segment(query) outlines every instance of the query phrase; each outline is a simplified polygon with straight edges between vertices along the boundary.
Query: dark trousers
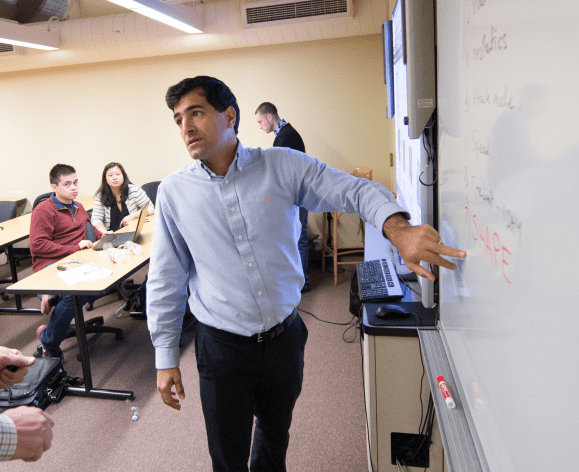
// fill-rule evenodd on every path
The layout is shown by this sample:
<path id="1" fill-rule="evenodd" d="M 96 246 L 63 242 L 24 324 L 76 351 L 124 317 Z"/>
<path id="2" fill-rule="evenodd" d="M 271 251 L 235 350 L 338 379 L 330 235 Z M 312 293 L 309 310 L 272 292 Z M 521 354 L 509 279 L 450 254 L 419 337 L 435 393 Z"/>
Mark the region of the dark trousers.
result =
<path id="1" fill-rule="evenodd" d="M 75 316 L 74 300 L 72 295 L 65 295 L 61 297 L 52 314 L 46 328 L 42 332 L 41 341 L 47 349 L 57 351 L 61 343 L 66 337 L 71 323 Z M 84 295 L 79 297 L 83 306 L 87 303 L 96 301 L 99 297 L 95 296 Z"/>
<path id="2" fill-rule="evenodd" d="M 200 383 L 201 400 L 214 472 L 247 472 L 251 449 L 250 471 L 255 472 L 284 472 L 293 409 L 302 387 L 304 359 L 304 350 L 308 334 L 306 326 L 298 315 L 291 325 L 280 335 L 272 340 L 258 343 L 235 342 L 222 332 L 199 322 L 196 329 L 196 352 Z M 254 414 L 256 418 L 253 447 L 251 441 Z"/>

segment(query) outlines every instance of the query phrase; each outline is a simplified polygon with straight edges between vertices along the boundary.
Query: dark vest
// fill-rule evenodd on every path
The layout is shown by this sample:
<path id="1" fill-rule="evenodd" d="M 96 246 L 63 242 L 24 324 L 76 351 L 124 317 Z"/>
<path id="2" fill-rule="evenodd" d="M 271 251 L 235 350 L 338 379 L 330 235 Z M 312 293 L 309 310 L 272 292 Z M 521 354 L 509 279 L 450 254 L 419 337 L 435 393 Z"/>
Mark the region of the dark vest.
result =
<path id="1" fill-rule="evenodd" d="M 303 141 L 301 137 L 297 131 L 291 126 L 292 125 L 288 123 L 283 126 L 277 135 L 273 143 L 273 147 L 286 147 L 306 153 L 305 152 L 305 146 Z"/>

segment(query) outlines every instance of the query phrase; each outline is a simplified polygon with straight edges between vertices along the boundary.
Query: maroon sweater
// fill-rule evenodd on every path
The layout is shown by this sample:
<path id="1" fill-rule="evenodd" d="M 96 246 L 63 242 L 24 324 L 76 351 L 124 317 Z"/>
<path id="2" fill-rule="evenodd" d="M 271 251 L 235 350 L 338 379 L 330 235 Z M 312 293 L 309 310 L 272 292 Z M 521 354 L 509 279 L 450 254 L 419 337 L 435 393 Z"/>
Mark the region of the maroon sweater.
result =
<path id="1" fill-rule="evenodd" d="M 74 202 L 77 207 L 74 218 L 70 210 L 57 200 L 55 204 L 53 197 L 42 201 L 32 212 L 30 234 L 30 247 L 34 272 L 41 270 L 46 266 L 80 250 L 79 242 L 86 239 L 86 225 L 90 218 L 80 203 Z M 101 239 L 102 233 L 95 228 L 97 239 Z"/>

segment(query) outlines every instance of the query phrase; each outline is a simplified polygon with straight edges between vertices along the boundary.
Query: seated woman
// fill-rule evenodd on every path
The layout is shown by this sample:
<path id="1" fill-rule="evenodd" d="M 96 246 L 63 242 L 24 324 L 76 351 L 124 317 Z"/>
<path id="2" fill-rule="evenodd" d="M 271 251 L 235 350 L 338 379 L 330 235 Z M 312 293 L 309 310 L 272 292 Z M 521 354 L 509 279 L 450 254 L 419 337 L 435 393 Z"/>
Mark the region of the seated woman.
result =
<path id="1" fill-rule="evenodd" d="M 105 166 L 102 176 L 102 184 L 95 196 L 94 204 L 92 212 L 91 223 L 95 228 L 104 233 L 117 230 L 127 224 L 139 215 L 140 210 L 147 206 L 149 215 L 154 214 L 154 205 L 144 191 L 139 187 L 131 183 L 121 163 L 111 162 Z"/>

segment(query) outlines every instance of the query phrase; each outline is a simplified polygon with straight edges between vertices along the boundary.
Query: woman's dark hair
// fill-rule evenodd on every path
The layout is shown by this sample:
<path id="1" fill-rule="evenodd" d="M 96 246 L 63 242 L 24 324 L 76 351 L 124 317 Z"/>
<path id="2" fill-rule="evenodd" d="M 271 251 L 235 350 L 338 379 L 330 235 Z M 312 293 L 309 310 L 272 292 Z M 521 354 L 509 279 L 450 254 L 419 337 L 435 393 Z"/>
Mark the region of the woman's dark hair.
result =
<path id="1" fill-rule="evenodd" d="M 110 207 L 116 203 L 116 198 L 113 194 L 111 189 L 106 179 L 106 174 L 111 168 L 118 167 L 122 174 L 124 180 L 121 189 L 121 201 L 125 201 L 128 197 L 130 181 L 122 165 L 116 162 L 111 162 L 105 166 L 104 170 L 103 170 L 101 186 L 97 191 L 95 195 L 101 194 L 101 202 L 103 206 Z"/>
<path id="2" fill-rule="evenodd" d="M 194 78 L 187 78 L 175 85 L 170 87 L 166 94 L 166 102 L 169 108 L 174 111 L 174 108 L 184 95 L 196 89 L 200 88 L 204 90 L 206 101 L 220 113 L 224 112 L 229 106 L 233 107 L 236 113 L 236 122 L 234 126 L 235 135 L 237 135 L 240 121 L 240 111 L 235 97 L 227 85 L 215 78 L 206 76 L 198 76 Z"/>

